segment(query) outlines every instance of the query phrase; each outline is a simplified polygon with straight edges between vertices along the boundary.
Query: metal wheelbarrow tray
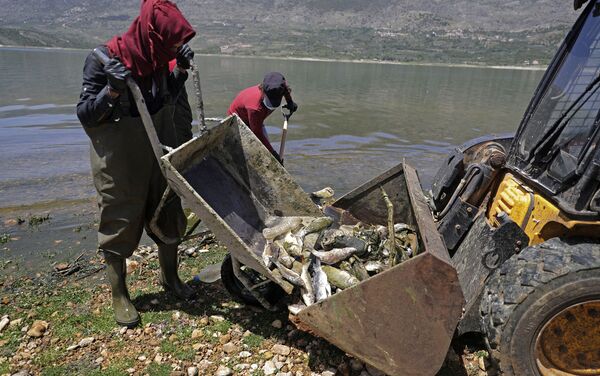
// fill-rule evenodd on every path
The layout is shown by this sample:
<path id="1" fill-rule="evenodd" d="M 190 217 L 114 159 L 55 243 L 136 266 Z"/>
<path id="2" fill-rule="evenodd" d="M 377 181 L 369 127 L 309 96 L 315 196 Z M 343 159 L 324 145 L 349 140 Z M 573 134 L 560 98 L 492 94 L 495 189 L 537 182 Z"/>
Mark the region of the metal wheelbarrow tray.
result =
<path id="1" fill-rule="evenodd" d="M 450 257 L 432 219 L 415 170 L 404 162 L 350 192 L 332 205 L 345 210 L 358 219 L 369 224 L 386 224 L 387 210 L 379 189 L 382 185 L 394 203 L 395 222 L 407 223 L 418 230 L 421 253 L 409 260 L 301 311 L 293 320 L 298 327 L 324 338 L 346 352 L 391 375 L 434 375 L 442 365 L 461 314 L 464 301 L 456 272 L 450 263 Z M 268 218 L 275 216 L 323 216 L 322 212 L 237 116 L 232 116 L 200 137 L 192 140 L 163 157 L 162 164 L 170 186 L 216 235 L 238 261 L 281 285 L 286 285 L 268 270 L 258 256 L 266 243 L 261 233 Z"/>

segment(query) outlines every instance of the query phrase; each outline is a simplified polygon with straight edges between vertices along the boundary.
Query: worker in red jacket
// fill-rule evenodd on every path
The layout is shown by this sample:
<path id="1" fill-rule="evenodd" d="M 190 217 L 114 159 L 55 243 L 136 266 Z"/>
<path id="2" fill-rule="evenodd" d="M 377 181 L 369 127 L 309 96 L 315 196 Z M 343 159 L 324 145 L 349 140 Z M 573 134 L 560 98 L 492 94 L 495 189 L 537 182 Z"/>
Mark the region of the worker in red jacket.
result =
<path id="1" fill-rule="evenodd" d="M 282 98 L 285 97 L 287 103 L 283 107 L 287 109 L 292 113 L 298 109 L 298 105 L 292 100 L 291 94 L 291 90 L 286 81 L 285 77 L 280 72 L 272 72 L 265 75 L 262 84 L 250 87 L 245 89 L 239 93 L 231 104 L 228 110 L 228 115 L 237 114 L 241 119 L 253 132 L 263 144 L 282 165 L 283 162 L 279 155 L 273 148 L 268 138 L 264 125 L 264 120 L 277 108 L 281 105 Z"/>

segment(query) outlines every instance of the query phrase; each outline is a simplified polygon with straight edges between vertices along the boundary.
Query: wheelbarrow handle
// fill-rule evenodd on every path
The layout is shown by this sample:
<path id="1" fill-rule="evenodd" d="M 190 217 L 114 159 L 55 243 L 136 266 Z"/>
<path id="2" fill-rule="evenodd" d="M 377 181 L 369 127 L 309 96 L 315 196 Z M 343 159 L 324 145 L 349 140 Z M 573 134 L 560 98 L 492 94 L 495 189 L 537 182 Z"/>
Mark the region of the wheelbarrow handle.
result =
<path id="1" fill-rule="evenodd" d="M 159 166 L 162 166 L 161 162 L 161 158 L 164 154 L 163 150 L 169 150 L 171 149 L 161 144 L 154 126 L 152 118 L 148 110 L 143 96 L 139 87 L 132 77 L 127 77 L 126 83 L 132 94 L 146 132 Z M 94 55 L 102 65 L 106 65 L 111 59 L 102 51 L 98 47 L 93 50 Z"/>

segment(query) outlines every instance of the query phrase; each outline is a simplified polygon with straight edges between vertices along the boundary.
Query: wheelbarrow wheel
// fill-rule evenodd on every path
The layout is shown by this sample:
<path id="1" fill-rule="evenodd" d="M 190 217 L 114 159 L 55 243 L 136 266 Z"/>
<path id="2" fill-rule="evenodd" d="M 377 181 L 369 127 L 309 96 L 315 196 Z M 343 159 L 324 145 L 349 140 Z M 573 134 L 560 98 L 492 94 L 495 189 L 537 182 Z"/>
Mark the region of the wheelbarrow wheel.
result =
<path id="1" fill-rule="evenodd" d="M 231 255 L 227 254 L 221 266 L 221 279 L 227 291 L 237 300 L 244 303 L 257 306 L 261 306 L 259 302 L 256 299 L 237 278 L 234 273 Z M 257 288 L 257 291 L 270 303 L 274 305 L 285 296 L 285 292 L 280 286 L 273 282 L 270 281 Z M 242 266 L 242 270 L 253 283 L 259 283 L 267 280 L 267 278 L 261 275 L 252 269 Z"/>

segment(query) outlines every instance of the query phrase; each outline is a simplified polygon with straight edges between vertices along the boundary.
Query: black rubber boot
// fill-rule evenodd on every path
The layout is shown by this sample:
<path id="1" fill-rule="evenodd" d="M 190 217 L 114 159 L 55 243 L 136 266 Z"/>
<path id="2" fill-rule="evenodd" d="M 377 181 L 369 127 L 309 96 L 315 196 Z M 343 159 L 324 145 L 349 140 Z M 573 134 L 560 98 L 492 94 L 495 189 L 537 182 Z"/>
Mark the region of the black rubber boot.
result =
<path id="1" fill-rule="evenodd" d="M 189 286 L 183 282 L 181 280 L 178 275 L 178 249 L 177 245 L 161 245 L 158 249 L 159 262 L 161 271 L 160 281 L 165 289 L 174 293 L 178 298 L 186 300 L 190 299 L 195 295 L 195 291 Z"/>
<path id="2" fill-rule="evenodd" d="M 107 266 L 106 273 L 111 286 L 112 298 L 112 305 L 116 322 L 121 326 L 125 326 L 131 328 L 137 326 L 140 322 L 140 317 L 136 309 L 130 299 L 126 284 L 126 263 L 124 258 L 111 254 L 105 253 L 105 261 Z"/>

